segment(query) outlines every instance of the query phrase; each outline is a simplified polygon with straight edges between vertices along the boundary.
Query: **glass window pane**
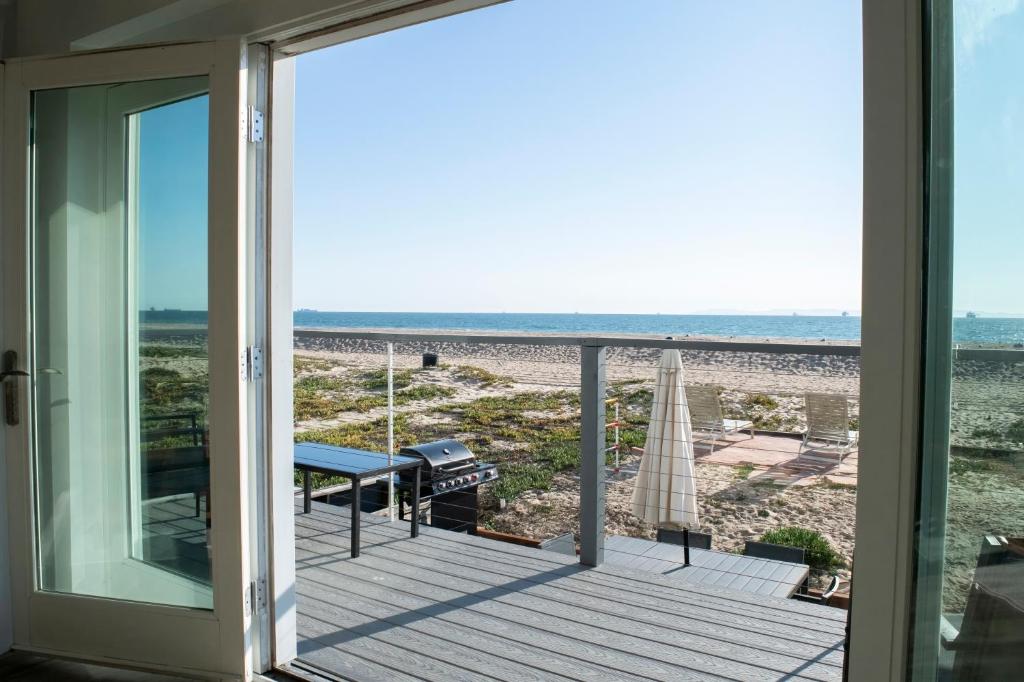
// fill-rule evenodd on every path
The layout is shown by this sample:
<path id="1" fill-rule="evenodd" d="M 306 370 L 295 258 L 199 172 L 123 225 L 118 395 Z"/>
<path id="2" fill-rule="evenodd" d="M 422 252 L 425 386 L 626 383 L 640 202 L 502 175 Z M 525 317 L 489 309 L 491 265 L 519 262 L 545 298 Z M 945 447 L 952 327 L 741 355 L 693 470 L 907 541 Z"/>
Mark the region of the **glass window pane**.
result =
<path id="1" fill-rule="evenodd" d="M 967 2 L 934 1 L 930 31 L 932 57 L 928 152 L 929 180 L 925 398 L 912 666 L 915 679 L 997 680 L 1016 679 L 1024 663 L 1024 349 L 1024 274 L 1018 262 L 1024 239 L 1024 124 L 1019 66 L 1024 62 L 1024 6 L 992 1 Z"/>
<path id="2" fill-rule="evenodd" d="M 33 275 L 35 463 L 39 581 L 43 590 L 211 609 L 208 422 L 207 299 L 208 96 L 205 77 L 38 91 L 33 95 L 34 146 L 32 176 L 34 271 Z"/>

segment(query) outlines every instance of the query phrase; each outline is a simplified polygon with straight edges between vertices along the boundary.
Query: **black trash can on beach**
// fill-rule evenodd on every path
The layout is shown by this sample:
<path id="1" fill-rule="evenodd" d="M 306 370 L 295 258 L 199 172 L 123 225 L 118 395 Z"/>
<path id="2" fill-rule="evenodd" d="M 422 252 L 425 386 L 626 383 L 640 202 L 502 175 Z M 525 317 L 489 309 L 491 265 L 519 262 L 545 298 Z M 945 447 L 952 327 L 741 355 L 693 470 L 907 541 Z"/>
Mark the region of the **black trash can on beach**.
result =
<path id="1" fill-rule="evenodd" d="M 435 353 L 423 353 L 422 358 L 422 368 L 435 367 L 438 365 L 438 355 Z"/>

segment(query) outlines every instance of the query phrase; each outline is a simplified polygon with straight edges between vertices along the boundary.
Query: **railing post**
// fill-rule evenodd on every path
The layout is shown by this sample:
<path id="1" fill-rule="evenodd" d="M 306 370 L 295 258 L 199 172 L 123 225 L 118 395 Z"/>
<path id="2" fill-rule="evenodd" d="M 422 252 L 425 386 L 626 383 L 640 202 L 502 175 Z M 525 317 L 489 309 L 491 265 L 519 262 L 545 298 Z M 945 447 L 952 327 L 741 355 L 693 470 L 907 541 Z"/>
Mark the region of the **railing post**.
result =
<path id="1" fill-rule="evenodd" d="M 585 342 L 581 347 L 581 477 L 580 506 L 580 564 L 598 567 L 603 561 L 604 553 L 605 497 L 605 457 L 606 429 L 605 405 L 606 373 L 606 347 L 597 345 L 589 345 Z"/>
<path id="2" fill-rule="evenodd" d="M 387 351 L 387 443 L 388 466 L 393 463 L 394 445 L 394 393 L 393 378 L 394 356 L 394 343 L 389 341 L 386 345 Z M 388 473 L 388 511 L 389 521 L 395 521 L 394 497 L 395 493 L 394 484 L 394 473 Z M 414 514 L 418 514 L 418 510 L 414 510 Z"/>

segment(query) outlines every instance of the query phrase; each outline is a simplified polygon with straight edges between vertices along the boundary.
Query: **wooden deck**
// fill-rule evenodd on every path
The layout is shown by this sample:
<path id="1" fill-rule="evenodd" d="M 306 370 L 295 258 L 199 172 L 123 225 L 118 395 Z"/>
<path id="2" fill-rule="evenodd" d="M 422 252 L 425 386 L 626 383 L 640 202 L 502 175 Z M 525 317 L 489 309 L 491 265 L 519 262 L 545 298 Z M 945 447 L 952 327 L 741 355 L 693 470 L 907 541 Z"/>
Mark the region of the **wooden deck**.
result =
<path id="1" fill-rule="evenodd" d="M 569 556 L 428 528 L 416 539 L 409 538 L 407 524 L 366 515 L 362 527 L 362 557 L 349 559 L 348 509 L 315 503 L 311 514 L 296 513 L 299 660 L 352 680 L 542 680 L 841 679 L 846 611 L 699 584 L 684 584 L 661 575 L 612 566 L 585 570 Z"/>
<path id="2" fill-rule="evenodd" d="M 612 565 L 665 575 L 678 582 L 710 584 L 757 594 L 786 598 L 792 596 L 807 577 L 810 569 L 806 564 L 797 564 L 710 550 L 690 548 L 690 567 L 684 564 L 685 549 L 681 546 L 639 538 L 619 536 L 607 536 L 605 542 L 605 561 Z"/>

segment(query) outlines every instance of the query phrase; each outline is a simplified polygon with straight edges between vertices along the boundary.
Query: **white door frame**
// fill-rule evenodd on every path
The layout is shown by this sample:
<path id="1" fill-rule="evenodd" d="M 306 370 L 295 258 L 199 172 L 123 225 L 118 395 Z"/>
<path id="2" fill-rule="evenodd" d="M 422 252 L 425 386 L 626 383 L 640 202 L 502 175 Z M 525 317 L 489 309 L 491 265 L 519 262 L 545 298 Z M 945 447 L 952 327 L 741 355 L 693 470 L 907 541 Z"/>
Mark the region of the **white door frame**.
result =
<path id="1" fill-rule="evenodd" d="M 858 487 L 855 590 L 851 615 L 850 680 L 901 679 L 905 675 L 912 587 L 912 556 L 919 445 L 923 238 L 922 207 L 922 0 L 862 0 L 864 67 L 864 168 L 861 399 L 862 444 L 861 481 Z M 293 55 L 491 4 L 494 0 L 454 0 L 370 17 L 304 32 L 299 26 L 289 26 L 286 34 L 273 29 L 257 36 L 272 45 L 271 160 L 268 303 L 271 394 L 268 418 L 271 448 L 272 597 L 274 604 L 275 664 L 294 656 L 294 551 L 293 498 L 291 459 L 291 308 L 291 156 L 294 84 Z"/>
<path id="2" fill-rule="evenodd" d="M 7 470 L 6 443 L 4 438 L 0 438 L 0 655 L 9 650 L 13 642 L 13 607 L 11 593 L 9 514 L 7 487 L 8 474 Z M 0 62 L 0 93 L 4 92 L 5 74 L 5 65 Z M 5 304 L 0 295 L 0 325 L 4 324 Z M 0 264 L 4 263 L 4 245 L 0 238 Z M 7 146 L 0 141 L 0 158 L 3 158 Z M 0 132 L 3 128 L 3 107 L 0 105 Z M 0 233 L 4 228 L 4 223 L 0 222 Z M 1 278 L 0 283 L 7 285 Z M 4 277 L 0 272 L 0 278 Z"/>
<path id="3" fill-rule="evenodd" d="M 250 581 L 247 416 L 248 388 L 239 380 L 238 357 L 247 344 L 246 299 L 245 146 L 242 142 L 240 120 L 246 89 L 245 56 L 239 40 L 224 40 L 216 42 L 166 46 L 42 59 L 16 60 L 7 64 L 4 86 L 3 242 L 3 286 L 5 301 L 2 349 L 17 349 L 22 367 L 31 367 L 30 282 L 28 126 L 31 90 L 187 76 L 208 75 L 210 84 L 209 250 L 210 389 L 210 448 L 214 606 L 212 611 L 45 592 L 38 589 L 31 457 L 33 416 L 28 383 L 20 385 L 21 426 L 6 427 L 7 487 L 10 515 L 11 576 L 14 648 L 119 664 L 181 672 L 202 677 L 249 678 L 250 621 L 247 609 Z"/>
<path id="4" fill-rule="evenodd" d="M 293 456 L 294 442 L 293 396 L 292 205 L 295 74 L 294 60 L 273 52 L 268 55 L 270 61 L 268 117 L 269 219 L 266 242 L 268 251 L 266 284 L 267 396 L 265 421 L 268 447 L 268 503 L 267 507 L 269 564 L 269 613 L 272 618 L 272 664 L 279 667 L 297 656 L 296 612 Z"/>
<path id="5" fill-rule="evenodd" d="M 863 0 L 864 68 L 864 168 L 861 393 L 861 436 L 854 577 L 851 619 L 851 648 L 848 659 L 851 680 L 899 680 L 906 676 L 912 593 L 913 549 L 920 441 L 924 239 L 923 205 L 922 0 Z"/>

